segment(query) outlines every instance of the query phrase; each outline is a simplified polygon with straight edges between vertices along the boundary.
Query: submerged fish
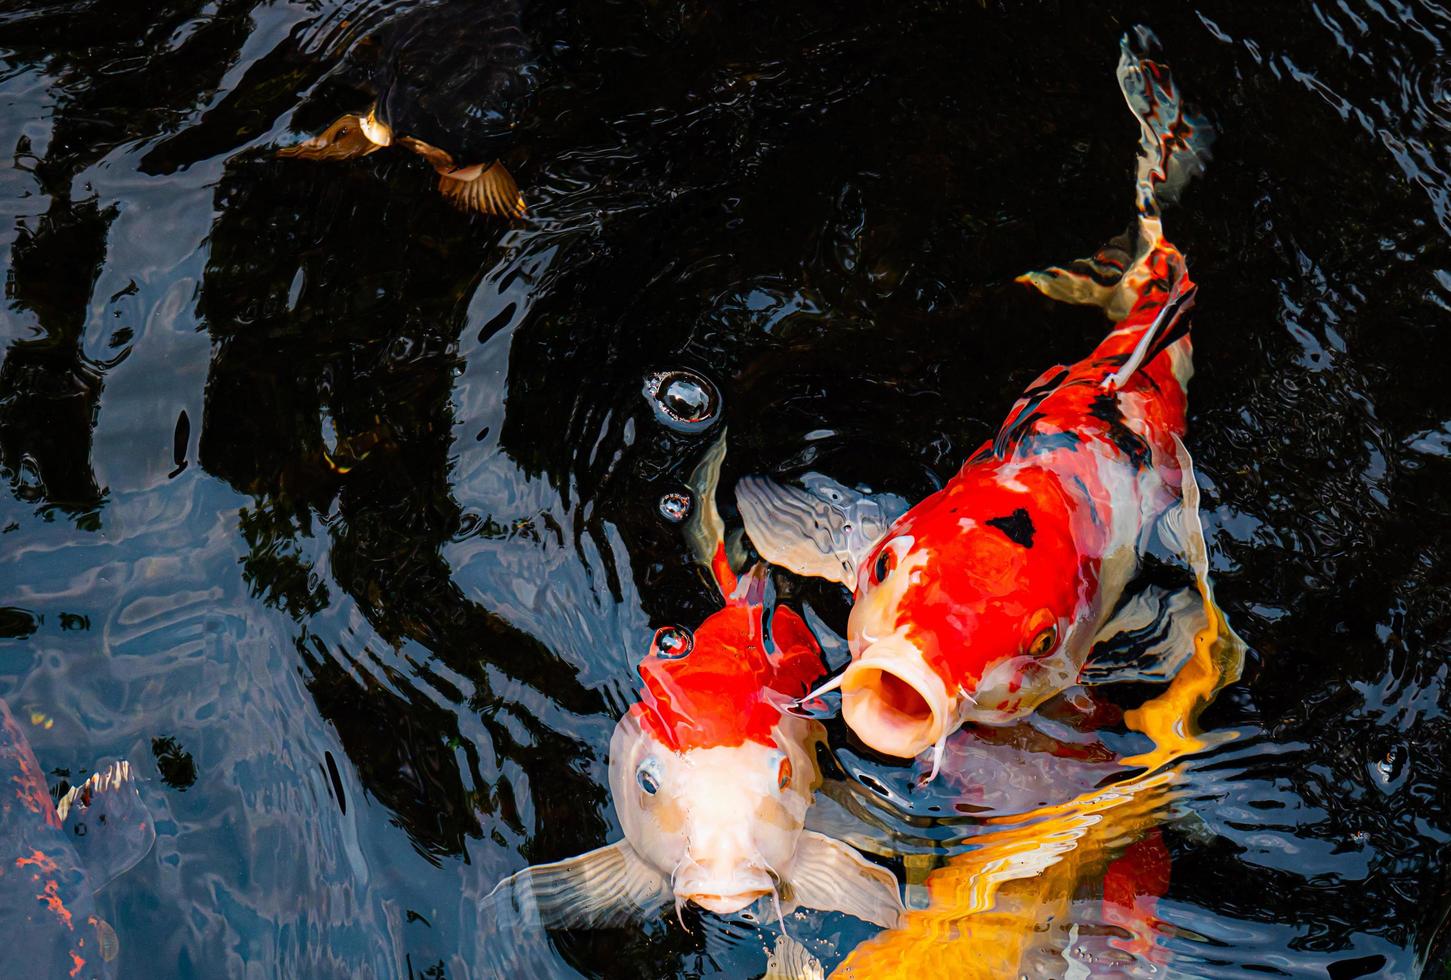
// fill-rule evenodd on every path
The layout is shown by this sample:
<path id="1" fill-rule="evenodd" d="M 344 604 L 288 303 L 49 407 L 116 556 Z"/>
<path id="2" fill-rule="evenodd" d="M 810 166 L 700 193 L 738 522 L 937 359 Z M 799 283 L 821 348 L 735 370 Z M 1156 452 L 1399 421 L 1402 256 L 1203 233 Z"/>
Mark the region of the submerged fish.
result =
<path id="1" fill-rule="evenodd" d="M 6 925 L 7 938 L 0 950 L 0 976 L 13 980 L 65 977 L 88 978 L 110 976 L 108 962 L 116 957 L 118 944 L 114 930 L 96 914 L 94 892 L 132 867 L 144 857 L 156 839 L 154 825 L 137 792 L 130 765 L 122 760 L 91 776 L 53 806 L 42 771 L 22 729 L 0 699 L 0 873 L 0 921 Z"/>
<path id="2" fill-rule="evenodd" d="M 864 507 L 878 515 L 882 506 L 813 475 L 819 485 L 797 488 L 748 477 L 737 486 L 737 501 L 751 539 L 764 558 L 795 570 L 835 578 L 856 593 L 848 627 L 853 664 L 826 688 L 841 686 L 843 718 L 863 743 L 890 756 L 910 757 L 935 746 L 965 722 L 1008 724 L 1080 680 L 1094 645 L 1173 604 L 1155 593 L 1126 593 L 1152 536 L 1180 556 L 1197 549 L 1198 520 L 1183 504 L 1194 477 L 1181 437 L 1185 430 L 1186 387 L 1192 372 L 1187 315 L 1196 292 L 1183 257 L 1163 235 L 1158 202 L 1197 170 L 1207 148 L 1208 130 L 1186 114 L 1166 69 L 1132 50 L 1126 37 L 1118 73 L 1120 87 L 1141 125 L 1134 238 L 1071 267 L 1021 277 L 1055 299 L 1100 305 L 1117 325 L 1085 360 L 1045 371 L 1021 396 L 996 435 L 977 450 L 943 489 L 912 507 L 872 542 L 853 541 L 831 529 L 860 527 Z M 1131 676 L 1166 679 L 1179 663 L 1135 665 Z"/>
<path id="3" fill-rule="evenodd" d="M 365 112 L 344 114 L 319 135 L 278 151 L 278 156 L 317 160 L 345 160 L 397 145 L 419 154 L 438 172 L 441 193 L 459 209 L 506 217 L 522 217 L 526 209 L 515 180 L 500 159 L 509 135 L 534 97 L 536 71 L 523 25 L 519 0 L 485 0 L 469 4 L 425 3 L 401 15 L 355 49 L 368 61 L 369 84 L 377 98 Z"/>
<path id="4" fill-rule="evenodd" d="M 698 500 L 688 530 L 726 602 L 692 633 L 672 626 L 660 630 L 640 668 L 642 695 L 617 725 L 610 746 L 610 787 L 625 839 L 569 860 L 529 867 L 502 882 L 494 891 L 531 919 L 558 926 L 602 925 L 649 916 L 673 901 L 678 913 L 686 902 L 720 915 L 741 912 L 769 895 L 778 917 L 798 906 L 844 912 L 883 926 L 895 925 L 903 906 L 895 877 L 840 841 L 804 829 L 805 815 L 821 779 L 814 749 L 823 736 L 820 724 L 786 710 L 826 673 L 818 644 L 800 615 L 785 606 L 774 606 L 766 566 L 758 564 L 738 579 L 732 571 L 713 494 L 725 448 L 723 435 L 711 449 L 691 480 Z"/>

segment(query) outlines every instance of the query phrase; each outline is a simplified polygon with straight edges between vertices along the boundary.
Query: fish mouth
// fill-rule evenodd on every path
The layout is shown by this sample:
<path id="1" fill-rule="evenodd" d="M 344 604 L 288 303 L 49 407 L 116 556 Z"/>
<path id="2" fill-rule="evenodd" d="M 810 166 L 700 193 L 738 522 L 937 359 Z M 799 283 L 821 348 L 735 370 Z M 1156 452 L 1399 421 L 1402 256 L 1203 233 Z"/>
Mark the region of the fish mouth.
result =
<path id="1" fill-rule="evenodd" d="M 865 649 L 842 675 L 842 714 L 846 723 L 861 741 L 878 752 L 900 758 L 912 758 L 934 745 L 947 734 L 959 706 L 959 699 L 949 695 L 946 683 L 929 667 L 917 646 L 899 636 L 891 636 L 878 641 Z"/>
<path id="2" fill-rule="evenodd" d="M 731 894 L 712 894 L 698 893 L 685 896 L 686 901 L 708 911 L 723 915 L 733 914 L 744 910 L 764 896 L 771 894 L 770 889 L 757 889 Z"/>

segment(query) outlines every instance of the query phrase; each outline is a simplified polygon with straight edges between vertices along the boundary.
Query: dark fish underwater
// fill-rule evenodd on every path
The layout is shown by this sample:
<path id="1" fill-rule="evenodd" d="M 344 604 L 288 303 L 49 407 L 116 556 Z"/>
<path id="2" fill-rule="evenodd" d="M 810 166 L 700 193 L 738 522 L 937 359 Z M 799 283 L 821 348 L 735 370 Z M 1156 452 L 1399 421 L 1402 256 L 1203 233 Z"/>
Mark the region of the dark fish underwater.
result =
<path id="1" fill-rule="evenodd" d="M 354 45 L 347 56 L 342 76 L 357 78 L 356 88 L 374 93 L 374 102 L 363 111 L 345 113 L 318 135 L 277 152 L 281 157 L 321 161 L 344 161 L 396 145 L 419 155 L 437 171 L 439 192 L 459 209 L 500 217 L 522 217 L 527 209 L 516 182 L 501 158 L 509 149 L 509 134 L 535 97 L 537 66 L 523 24 L 523 0 L 487 0 L 478 4 L 426 3 L 406 11 Z"/>

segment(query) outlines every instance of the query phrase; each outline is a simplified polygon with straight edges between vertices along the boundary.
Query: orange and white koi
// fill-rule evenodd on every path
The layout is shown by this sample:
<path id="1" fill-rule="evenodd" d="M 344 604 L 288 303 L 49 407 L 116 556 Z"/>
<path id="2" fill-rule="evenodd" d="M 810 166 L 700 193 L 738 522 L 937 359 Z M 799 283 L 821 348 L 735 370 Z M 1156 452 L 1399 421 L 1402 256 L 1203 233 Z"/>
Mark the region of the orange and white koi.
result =
<path id="1" fill-rule="evenodd" d="M 673 901 L 678 913 L 687 902 L 720 915 L 741 912 L 769 895 L 779 917 L 797 906 L 842 911 L 886 927 L 895 924 L 903 908 L 896 878 L 838 840 L 804 829 L 805 816 L 820 780 L 814 745 L 824 737 L 820 723 L 787 710 L 826 673 L 819 646 L 803 619 L 790 608 L 774 605 L 766 566 L 758 564 L 738 580 L 728 559 L 714 492 L 724 451 L 724 435 L 705 456 L 692 481 L 698 499 L 688 532 L 726 602 L 692 633 L 674 626 L 660 629 L 640 667 L 641 696 L 616 726 L 610 746 L 610 786 L 625 839 L 574 858 L 524 869 L 495 888 L 529 918 L 553 926 L 597 925 L 648 916 Z"/>
<path id="2" fill-rule="evenodd" d="M 747 477 L 736 487 L 748 534 L 764 558 L 795 570 L 835 578 L 856 593 L 848 630 L 853 663 L 822 691 L 840 686 L 844 720 L 865 744 L 890 756 L 911 757 L 933 746 L 940 761 L 944 738 L 964 723 L 1009 724 L 1078 681 L 1096 641 L 1122 627 L 1120 602 L 1153 533 L 1178 554 L 1199 545 L 1184 539 L 1200 525 L 1182 506 L 1193 471 L 1182 442 L 1192 364 L 1188 320 L 1196 289 L 1180 251 L 1163 236 L 1158 202 L 1199 168 L 1208 146 L 1209 130 L 1185 112 L 1167 69 L 1132 50 L 1126 37 L 1118 70 L 1119 85 L 1142 128 L 1136 187 L 1136 241 L 1062 268 L 1020 277 L 1054 299 L 1100 305 L 1117 325 L 1086 359 L 1045 371 L 1018 399 L 995 437 L 985 442 L 942 489 L 913 506 L 867 548 L 822 532 L 859 523 L 860 505 L 843 497 Z"/>

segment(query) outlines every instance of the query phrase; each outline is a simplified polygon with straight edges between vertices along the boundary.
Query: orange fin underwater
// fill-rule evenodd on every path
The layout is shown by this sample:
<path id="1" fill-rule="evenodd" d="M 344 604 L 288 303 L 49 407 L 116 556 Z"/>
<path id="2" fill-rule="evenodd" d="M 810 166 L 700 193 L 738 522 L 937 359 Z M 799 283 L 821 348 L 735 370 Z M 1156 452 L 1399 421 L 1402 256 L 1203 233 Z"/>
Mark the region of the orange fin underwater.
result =
<path id="1" fill-rule="evenodd" d="M 332 123 L 323 133 L 292 146 L 277 150 L 277 157 L 316 160 L 342 160 L 355 158 L 372 153 L 386 145 L 374 141 L 368 135 L 364 117 L 348 113 Z"/>
<path id="2" fill-rule="evenodd" d="M 486 167 L 479 165 L 461 168 L 441 174 L 439 188 L 445 198 L 461 210 L 508 218 L 523 218 L 528 212 L 516 182 L 502 162 L 496 161 Z"/>

